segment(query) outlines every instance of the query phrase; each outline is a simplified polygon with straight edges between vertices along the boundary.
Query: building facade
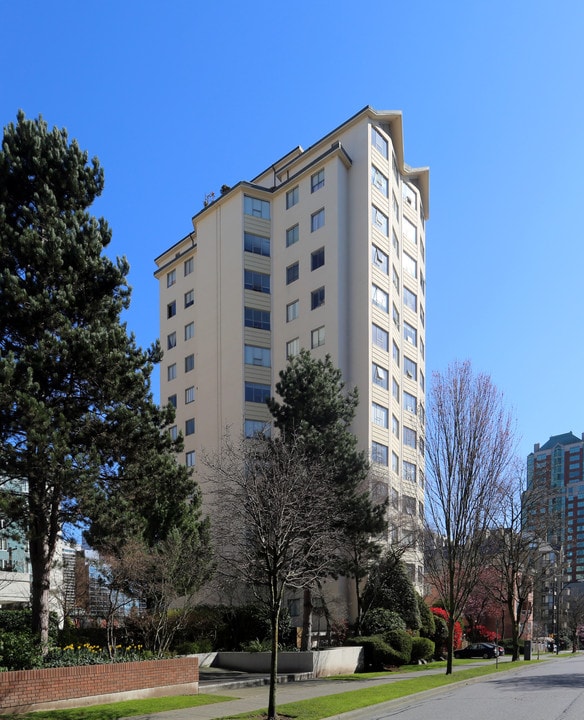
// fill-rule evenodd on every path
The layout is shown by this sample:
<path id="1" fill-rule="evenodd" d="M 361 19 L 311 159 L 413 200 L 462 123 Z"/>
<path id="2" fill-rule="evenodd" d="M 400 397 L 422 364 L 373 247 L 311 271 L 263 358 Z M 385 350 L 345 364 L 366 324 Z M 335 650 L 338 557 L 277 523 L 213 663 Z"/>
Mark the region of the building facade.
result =
<path id="1" fill-rule="evenodd" d="M 538 572 L 539 584 L 534 596 L 534 620 L 550 635 L 556 636 L 565 625 L 565 614 L 569 611 L 571 593 L 581 587 L 573 584 L 584 582 L 584 433 L 580 438 L 570 432 L 553 436 L 543 445 L 535 444 L 533 452 L 527 458 L 527 487 L 542 491 L 540 512 L 547 516 L 548 537 L 543 538 L 541 565 Z"/>
<path id="2" fill-rule="evenodd" d="M 307 149 L 297 147 L 250 181 L 242 181 L 209 201 L 193 218 L 193 231 L 156 258 L 160 295 L 160 333 L 165 354 L 161 368 L 161 402 L 171 402 L 176 408 L 176 424 L 169 432 L 183 432 L 185 443 L 183 462 L 197 471 L 201 452 L 217 449 L 226 431 L 250 435 L 264 430 L 271 419 L 265 403 L 288 359 L 305 347 L 321 358 L 329 353 L 348 387 L 358 386 L 360 401 L 353 428 L 362 449 L 368 449 L 375 472 L 374 493 L 390 498 L 391 518 L 388 542 L 396 539 L 402 517 L 420 521 L 424 513 L 425 306 L 425 247 L 429 200 L 429 169 L 410 167 L 404 161 L 401 113 L 365 108 Z M 406 558 L 413 581 L 422 586 L 422 554 L 414 549 Z"/>

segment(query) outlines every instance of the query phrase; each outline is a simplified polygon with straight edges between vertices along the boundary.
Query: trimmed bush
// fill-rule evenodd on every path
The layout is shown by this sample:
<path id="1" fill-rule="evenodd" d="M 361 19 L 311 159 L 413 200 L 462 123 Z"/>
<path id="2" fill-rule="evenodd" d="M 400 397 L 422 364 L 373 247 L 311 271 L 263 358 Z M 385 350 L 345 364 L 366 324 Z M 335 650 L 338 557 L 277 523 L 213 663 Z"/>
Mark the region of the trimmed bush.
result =
<path id="1" fill-rule="evenodd" d="M 43 661 L 39 645 L 34 638 L 30 631 L 14 632 L 10 632 L 0 631 L 0 667 L 9 670 L 24 670 L 42 667 Z"/>
<path id="2" fill-rule="evenodd" d="M 381 671 L 386 666 L 391 664 L 390 660 L 391 650 L 389 646 L 380 635 L 374 635 L 372 636 L 358 636 L 350 639 L 347 644 L 352 645 L 358 645 L 363 647 L 364 655 L 364 671 Z"/>
<path id="3" fill-rule="evenodd" d="M 365 613 L 362 620 L 362 630 L 365 635 L 383 635 L 388 632 L 395 631 L 406 631 L 406 624 L 399 614 L 385 608 L 374 608 Z"/>
<path id="4" fill-rule="evenodd" d="M 405 630 L 393 630 L 384 634 L 383 638 L 390 648 L 390 660 L 388 664 L 399 666 L 410 663 L 412 652 L 412 638 Z"/>
<path id="5" fill-rule="evenodd" d="M 424 637 L 412 637 L 411 663 L 416 663 L 422 660 L 429 661 L 433 658 L 435 649 L 435 643 L 428 638 Z"/>

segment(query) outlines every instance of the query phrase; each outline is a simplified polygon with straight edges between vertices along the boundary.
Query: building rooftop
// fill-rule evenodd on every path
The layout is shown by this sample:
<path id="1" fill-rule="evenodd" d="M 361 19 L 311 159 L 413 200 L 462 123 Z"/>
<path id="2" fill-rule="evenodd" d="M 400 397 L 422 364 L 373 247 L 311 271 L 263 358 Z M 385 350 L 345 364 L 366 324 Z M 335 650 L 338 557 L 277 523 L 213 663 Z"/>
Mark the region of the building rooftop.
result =
<path id="1" fill-rule="evenodd" d="M 538 449 L 541 451 L 551 450 L 558 445 L 570 445 L 576 443 L 582 442 L 582 440 L 575 436 L 570 430 L 570 432 L 550 437 L 548 441 L 542 446 Z"/>

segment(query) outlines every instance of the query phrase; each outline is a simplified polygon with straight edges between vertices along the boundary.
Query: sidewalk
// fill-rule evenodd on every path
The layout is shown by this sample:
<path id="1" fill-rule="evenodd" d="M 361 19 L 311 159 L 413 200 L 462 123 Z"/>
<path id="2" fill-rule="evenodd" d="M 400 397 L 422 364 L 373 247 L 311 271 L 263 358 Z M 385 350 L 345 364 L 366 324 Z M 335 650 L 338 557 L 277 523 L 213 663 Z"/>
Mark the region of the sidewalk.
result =
<path id="1" fill-rule="evenodd" d="M 251 674 L 215 671 L 201 673 L 202 679 L 199 688 L 200 694 L 213 694 L 234 698 L 223 702 L 158 713 L 154 716 L 136 716 L 133 720 L 178 720 L 210 720 L 268 708 L 268 676 Z M 417 673 L 401 673 L 397 672 L 380 678 L 359 680 L 304 679 L 306 675 L 292 676 L 280 676 L 277 688 L 277 705 L 352 691 L 416 677 Z M 425 674 L 444 674 L 444 668 L 419 671 Z M 510 657 L 499 658 L 500 663 L 510 662 Z M 468 662 L 469 667 L 477 663 Z"/>

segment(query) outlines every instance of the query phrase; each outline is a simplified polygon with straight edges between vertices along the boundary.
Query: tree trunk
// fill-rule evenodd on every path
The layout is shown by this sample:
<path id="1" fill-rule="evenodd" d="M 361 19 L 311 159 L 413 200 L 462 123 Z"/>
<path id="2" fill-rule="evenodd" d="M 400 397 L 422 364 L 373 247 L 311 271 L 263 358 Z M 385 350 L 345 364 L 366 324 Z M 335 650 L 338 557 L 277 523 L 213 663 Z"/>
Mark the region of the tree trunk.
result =
<path id="1" fill-rule="evenodd" d="M 305 588 L 304 591 L 303 618 L 303 627 L 301 643 L 301 650 L 306 651 L 311 650 L 312 622 L 312 594 L 310 588 Z"/>
<path id="2" fill-rule="evenodd" d="M 31 600 L 32 616 L 32 632 L 40 639 L 42 654 L 45 655 L 48 649 L 49 633 L 49 619 L 50 609 L 49 605 L 50 591 L 50 580 L 51 556 L 48 544 L 43 536 L 30 540 L 30 556 L 32 576 Z"/>
<path id="3" fill-rule="evenodd" d="M 268 706 L 268 720 L 276 720 L 276 699 L 277 677 L 278 655 L 279 614 L 277 609 L 272 616 L 272 628 L 271 651 L 270 674 L 269 699 Z"/>
<path id="4" fill-rule="evenodd" d="M 447 660 L 446 673 L 447 675 L 452 674 L 453 670 L 453 652 L 454 634 L 454 630 L 455 622 L 451 613 L 449 613 L 448 624 L 447 622 L 448 632 Z"/>

